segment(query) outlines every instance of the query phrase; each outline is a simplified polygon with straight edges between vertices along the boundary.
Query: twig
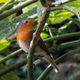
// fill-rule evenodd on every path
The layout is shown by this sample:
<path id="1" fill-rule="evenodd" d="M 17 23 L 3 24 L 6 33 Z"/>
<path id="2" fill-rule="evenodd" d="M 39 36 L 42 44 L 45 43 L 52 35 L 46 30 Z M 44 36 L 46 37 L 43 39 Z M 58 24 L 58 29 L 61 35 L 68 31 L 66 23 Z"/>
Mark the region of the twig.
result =
<path id="1" fill-rule="evenodd" d="M 35 32 L 33 36 L 33 38 L 31 42 L 28 54 L 29 54 L 28 59 L 28 80 L 33 80 L 33 50 L 37 43 L 41 32 L 43 29 L 46 21 L 49 15 L 50 10 L 49 7 L 48 7 L 44 13 L 44 16 L 43 16 L 39 26 Z"/>

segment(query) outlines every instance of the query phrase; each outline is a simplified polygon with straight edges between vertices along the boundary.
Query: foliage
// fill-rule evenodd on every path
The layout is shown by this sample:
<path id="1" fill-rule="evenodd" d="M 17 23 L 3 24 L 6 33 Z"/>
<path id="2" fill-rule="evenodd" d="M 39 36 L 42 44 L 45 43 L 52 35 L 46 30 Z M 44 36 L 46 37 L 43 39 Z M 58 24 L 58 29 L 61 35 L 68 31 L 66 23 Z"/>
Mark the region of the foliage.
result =
<path id="1" fill-rule="evenodd" d="M 50 51 L 54 57 L 56 59 L 63 56 L 63 55 L 68 54 L 65 56 L 57 62 L 59 66 L 61 71 L 59 73 L 55 74 L 55 73 L 53 70 L 44 77 L 44 80 L 78 80 L 80 79 L 76 79 L 77 73 L 78 75 L 80 70 L 79 66 L 80 67 L 79 63 L 80 59 L 80 54 L 79 56 L 80 50 L 79 51 L 80 47 L 80 33 L 75 33 L 80 31 L 80 22 L 79 17 L 80 19 L 80 14 L 75 14 L 80 11 L 80 0 L 70 0 L 69 2 L 61 4 L 57 6 L 53 7 L 52 8 L 51 10 L 48 18 L 44 28 L 41 34 L 42 39 L 43 39 Z M 0 18 L 0 80 L 26 80 L 27 73 L 26 69 L 27 70 L 25 66 L 27 62 L 24 52 L 20 49 L 19 48 L 15 38 L 17 24 L 24 19 L 25 19 L 30 16 L 31 17 L 35 18 L 35 19 L 37 22 L 34 27 L 33 30 L 37 30 L 36 29 L 40 22 L 42 18 L 43 14 L 45 8 L 41 5 L 40 0 L 35 0 L 33 4 L 33 2 L 24 8 L 21 8 L 21 7 L 16 11 L 3 19 Z M 34 76 L 34 80 L 36 80 L 38 78 L 48 65 L 48 64 L 46 61 L 42 60 L 37 62 L 36 62 L 34 66 L 34 73 L 33 71 Z M 19 0 L 20 2 L 13 5 L 9 8 L 4 8 L 4 11 L 0 13 L 0 15 L 4 13 L 6 13 L 11 10 L 12 10 L 22 3 L 23 4 L 27 2 L 25 1 L 27 0 Z M 3 7 L 2 6 L 6 7 L 5 4 L 9 5 L 15 1 L 7 0 L 0 0 L 0 11 Z M 68 9 L 64 8 L 67 6 L 70 8 Z M 35 55 L 35 59 L 37 60 L 38 59 Z M 70 36 L 70 33 L 74 33 L 72 34 Z M 26 1 L 28 2 L 31 0 Z M 4 16 L 3 14 L 2 18 Z M 66 37 L 64 36 L 67 35 Z"/>
<path id="2" fill-rule="evenodd" d="M 6 40 L 0 40 L 0 51 L 5 49 L 9 44 L 10 46 L 10 41 Z"/>
<path id="3" fill-rule="evenodd" d="M 3 3 L 11 1 L 12 0 L 1 0 L 0 3 Z"/>

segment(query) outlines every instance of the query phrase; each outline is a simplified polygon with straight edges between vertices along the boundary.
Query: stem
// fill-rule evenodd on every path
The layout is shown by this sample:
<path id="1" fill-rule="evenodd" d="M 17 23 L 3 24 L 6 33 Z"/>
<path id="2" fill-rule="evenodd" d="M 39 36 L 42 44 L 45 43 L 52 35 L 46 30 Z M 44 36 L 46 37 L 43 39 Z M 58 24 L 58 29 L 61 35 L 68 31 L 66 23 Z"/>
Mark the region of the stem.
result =
<path id="1" fill-rule="evenodd" d="M 19 10 L 20 10 L 25 7 L 29 5 L 38 1 L 39 0 L 29 0 L 31 1 L 26 1 L 22 3 L 21 4 L 16 6 L 16 7 L 9 10 L 1 14 L 0 15 L 0 20 L 1 20 L 9 16 L 14 13 L 15 13 Z"/>
<path id="2" fill-rule="evenodd" d="M 70 37 L 79 36 L 80 36 L 80 32 L 71 32 L 73 33 L 68 33 L 60 35 L 55 36 L 51 38 L 44 39 L 44 42 L 48 42 L 53 40 L 66 39 Z"/>
<path id="3" fill-rule="evenodd" d="M 80 40 L 74 40 L 76 41 L 72 41 L 60 44 L 58 47 L 59 50 L 64 49 L 65 49 L 76 46 L 80 45 Z"/>
<path id="4" fill-rule="evenodd" d="M 4 62 L 11 58 L 15 56 L 23 50 L 21 49 L 20 49 L 16 51 L 3 58 L 1 59 L 0 60 L 0 65 L 3 61 Z"/>

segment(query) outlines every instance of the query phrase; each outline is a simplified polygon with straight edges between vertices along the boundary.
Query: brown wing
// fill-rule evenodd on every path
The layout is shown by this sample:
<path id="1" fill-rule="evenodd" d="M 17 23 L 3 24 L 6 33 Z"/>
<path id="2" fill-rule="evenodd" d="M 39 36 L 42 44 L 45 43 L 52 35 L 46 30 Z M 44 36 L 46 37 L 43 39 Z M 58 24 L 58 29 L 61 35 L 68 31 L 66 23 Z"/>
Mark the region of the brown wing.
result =
<path id="1" fill-rule="evenodd" d="M 39 47 L 45 51 L 47 55 L 48 55 L 52 58 L 48 49 L 45 44 L 41 38 L 40 36 L 38 42 Z M 30 42 L 32 40 L 33 34 L 34 31 L 31 31 L 30 34 Z"/>
<path id="2" fill-rule="evenodd" d="M 45 51 L 45 55 L 46 54 L 51 58 L 52 58 L 48 49 L 45 44 L 41 38 L 42 37 L 39 37 L 38 44 L 36 44 L 40 46 L 39 47 Z M 34 31 L 31 31 L 30 34 L 30 42 L 32 40 L 33 34 Z"/>
<path id="3" fill-rule="evenodd" d="M 38 43 L 39 47 L 43 49 L 46 53 L 48 55 L 52 58 L 48 49 L 45 44 L 41 38 L 40 36 Z"/>
<path id="4" fill-rule="evenodd" d="M 59 71 L 58 67 L 55 63 L 54 58 L 53 60 L 50 54 L 48 49 L 42 39 L 40 38 L 38 42 L 38 45 L 46 52 L 42 54 L 46 54 L 44 57 L 47 59 L 50 64 L 52 64 L 53 68 L 55 67 L 56 68 L 55 71 L 58 72 Z"/>

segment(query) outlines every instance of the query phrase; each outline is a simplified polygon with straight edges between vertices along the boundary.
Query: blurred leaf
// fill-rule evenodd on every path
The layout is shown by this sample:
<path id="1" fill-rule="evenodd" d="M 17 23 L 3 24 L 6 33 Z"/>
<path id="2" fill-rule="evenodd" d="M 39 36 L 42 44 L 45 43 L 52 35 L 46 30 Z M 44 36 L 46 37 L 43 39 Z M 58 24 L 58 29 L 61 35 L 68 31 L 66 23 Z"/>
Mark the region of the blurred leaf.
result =
<path id="1" fill-rule="evenodd" d="M 1 51 L 10 45 L 11 42 L 7 40 L 0 40 L 0 51 Z"/>
<path id="2" fill-rule="evenodd" d="M 66 10 L 59 10 L 55 12 L 51 12 L 48 19 L 48 23 L 51 24 L 61 23 L 63 21 L 69 18 L 73 15 L 72 13 Z"/>
<path id="3" fill-rule="evenodd" d="M 3 3 L 11 1 L 12 0 L 0 0 L 0 3 Z"/>
<path id="4" fill-rule="evenodd" d="M 40 35 L 42 39 L 44 39 L 48 37 L 49 35 L 47 33 L 43 33 L 42 31 L 41 35 Z"/>

